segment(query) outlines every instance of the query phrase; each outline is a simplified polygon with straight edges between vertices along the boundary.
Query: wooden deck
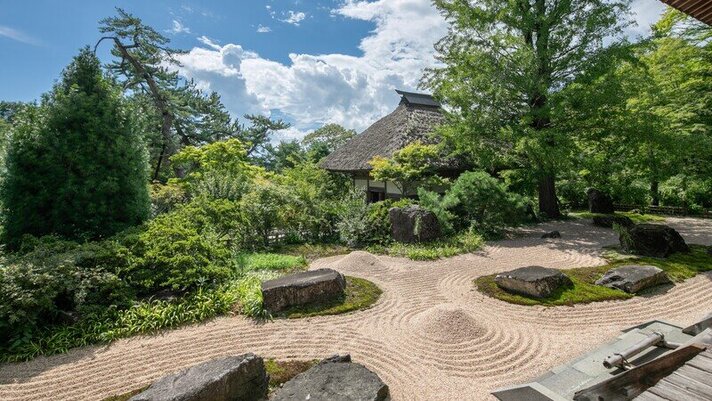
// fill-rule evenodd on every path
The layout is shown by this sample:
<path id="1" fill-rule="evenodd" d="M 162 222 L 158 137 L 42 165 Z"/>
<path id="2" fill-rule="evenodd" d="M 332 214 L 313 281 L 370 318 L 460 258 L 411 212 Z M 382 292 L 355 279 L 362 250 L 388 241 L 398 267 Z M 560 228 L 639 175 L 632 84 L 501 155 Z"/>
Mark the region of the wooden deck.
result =
<path id="1" fill-rule="evenodd" d="M 635 398 L 636 401 L 712 401 L 712 350 L 709 349 L 702 352 L 687 362 L 673 373 L 661 380 L 655 385 Z"/>

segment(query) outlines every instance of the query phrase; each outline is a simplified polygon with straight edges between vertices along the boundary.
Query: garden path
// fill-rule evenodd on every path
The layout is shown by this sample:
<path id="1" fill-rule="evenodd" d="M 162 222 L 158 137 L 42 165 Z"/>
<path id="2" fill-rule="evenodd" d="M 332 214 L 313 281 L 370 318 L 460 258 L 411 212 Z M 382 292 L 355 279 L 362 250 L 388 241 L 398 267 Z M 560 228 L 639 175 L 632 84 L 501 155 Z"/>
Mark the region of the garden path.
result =
<path id="1" fill-rule="evenodd" d="M 350 353 L 354 359 L 375 371 L 390 386 L 393 400 L 494 400 L 488 393 L 494 388 L 528 381 L 556 366 L 613 339 L 624 328 L 656 318 L 687 325 L 712 309 L 712 273 L 701 274 L 657 296 L 566 307 L 528 307 L 509 304 L 483 296 L 473 288 L 473 280 L 480 276 L 534 264 L 560 269 L 603 264 L 600 247 L 617 242 L 613 231 L 594 227 L 582 220 L 549 223 L 525 228 L 518 238 L 488 243 L 481 252 L 432 262 L 415 262 L 391 257 L 378 257 L 362 252 L 317 260 L 310 268 L 332 267 L 346 274 L 365 278 L 374 282 L 384 290 L 382 297 L 371 309 L 345 315 L 258 323 L 240 316 L 219 318 L 207 323 L 165 332 L 159 335 L 135 337 L 118 341 L 108 346 L 94 346 L 73 350 L 69 353 L 0 367 L 0 400 L 95 400 L 141 387 L 163 375 L 217 356 L 250 352 L 279 359 L 302 359 L 321 358 L 337 353 Z M 690 243 L 712 244 L 712 220 L 670 218 L 667 222 L 677 228 Z M 541 232 L 559 229 L 563 238 L 556 240 L 541 240 Z"/>

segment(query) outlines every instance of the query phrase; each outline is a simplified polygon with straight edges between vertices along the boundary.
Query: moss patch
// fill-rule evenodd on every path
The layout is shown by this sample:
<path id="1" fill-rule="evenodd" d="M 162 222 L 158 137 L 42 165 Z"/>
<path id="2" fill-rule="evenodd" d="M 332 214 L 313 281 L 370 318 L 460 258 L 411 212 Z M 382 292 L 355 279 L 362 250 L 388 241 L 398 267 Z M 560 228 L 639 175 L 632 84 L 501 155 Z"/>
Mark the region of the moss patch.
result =
<path id="1" fill-rule="evenodd" d="M 367 280 L 350 276 L 346 276 L 346 285 L 345 296 L 326 303 L 317 303 L 290 308 L 273 315 L 273 317 L 299 318 L 328 315 L 335 315 L 369 308 L 378 300 L 382 292 L 375 284 Z"/>
<path id="2" fill-rule="evenodd" d="M 319 360 L 314 360 L 302 361 L 298 360 L 288 361 L 280 361 L 273 359 L 267 359 L 265 362 L 265 368 L 270 377 L 269 382 L 269 392 L 271 393 L 293 378 L 297 375 L 309 369 L 318 363 L 319 363 Z"/>
<path id="3" fill-rule="evenodd" d="M 635 224 L 657 222 L 664 222 L 665 218 L 661 216 L 648 214 L 642 214 L 626 212 L 616 212 L 613 214 L 620 216 L 624 216 L 630 218 Z M 597 216 L 606 216 L 605 214 L 586 212 L 572 212 L 568 214 L 573 217 L 584 219 L 591 219 Z"/>
<path id="4" fill-rule="evenodd" d="M 656 266 L 665 271 L 673 282 L 680 282 L 692 277 L 701 272 L 712 271 L 712 257 L 707 252 L 708 247 L 699 245 L 690 245 L 691 252 L 673 254 L 669 258 L 663 259 L 625 255 L 610 250 L 604 255 L 611 263 L 601 266 L 569 269 L 564 271 L 572 280 L 573 286 L 561 288 L 549 297 L 540 299 L 507 292 L 498 287 L 494 281 L 495 274 L 477 278 L 474 282 L 477 289 L 487 295 L 506 302 L 523 305 L 539 305 L 548 306 L 571 305 L 579 303 L 587 303 L 600 301 L 628 299 L 634 296 L 619 290 L 612 289 L 594 284 L 603 274 L 612 268 L 628 264 L 643 264 Z"/>
<path id="5" fill-rule="evenodd" d="M 412 260 L 423 261 L 440 259 L 477 251 L 482 247 L 484 240 L 482 236 L 473 232 L 467 232 L 452 237 L 427 243 L 404 244 L 395 242 L 386 246 L 372 246 L 366 249 L 370 252 L 376 254 L 383 254 L 398 257 L 406 257 Z"/>

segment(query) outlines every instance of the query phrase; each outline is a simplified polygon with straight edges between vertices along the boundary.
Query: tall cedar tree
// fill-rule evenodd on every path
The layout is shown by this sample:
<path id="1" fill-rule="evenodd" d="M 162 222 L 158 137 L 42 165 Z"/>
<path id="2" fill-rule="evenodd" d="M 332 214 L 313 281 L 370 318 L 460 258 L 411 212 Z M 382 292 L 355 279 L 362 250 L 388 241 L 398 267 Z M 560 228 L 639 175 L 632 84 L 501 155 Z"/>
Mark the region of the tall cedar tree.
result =
<path id="1" fill-rule="evenodd" d="M 466 0 L 435 0 L 435 4 L 450 24 L 449 34 L 437 44 L 438 58 L 445 66 L 428 71 L 424 81 L 452 110 L 450 123 L 442 130 L 445 137 L 452 140 L 461 153 L 472 156 L 475 163 L 489 170 L 517 167 L 530 174 L 538 187 L 540 211 L 550 217 L 558 217 L 560 213 L 555 188 L 556 175 L 569 157 L 570 133 L 558 130 L 551 110 L 557 107 L 555 93 L 583 72 L 600 56 L 618 45 L 616 39 L 629 19 L 629 0 L 481 0 L 477 2 Z"/>
<path id="2" fill-rule="evenodd" d="M 104 238 L 133 225 L 139 224 L 147 218 L 149 209 L 147 152 L 141 135 L 136 129 L 119 89 L 103 76 L 100 62 L 89 48 L 84 48 L 63 72 L 62 79 L 43 100 L 40 110 L 32 110 L 33 114 L 20 117 L 9 148 L 6 163 L 7 170 L 2 189 L 2 201 L 5 209 L 4 242 L 12 247 L 18 245 L 23 234 L 38 235 L 56 234 L 71 239 L 93 239 Z"/>

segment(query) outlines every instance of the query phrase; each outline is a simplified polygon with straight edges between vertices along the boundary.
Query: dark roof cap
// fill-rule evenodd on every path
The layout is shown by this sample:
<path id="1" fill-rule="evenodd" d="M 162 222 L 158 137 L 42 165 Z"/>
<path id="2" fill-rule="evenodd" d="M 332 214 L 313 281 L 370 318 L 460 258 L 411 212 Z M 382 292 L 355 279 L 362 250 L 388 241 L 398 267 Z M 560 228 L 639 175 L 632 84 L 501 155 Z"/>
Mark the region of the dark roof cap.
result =
<path id="1" fill-rule="evenodd" d="M 432 96 L 428 94 L 408 92 L 396 89 L 397 93 L 402 96 L 401 101 L 403 103 L 414 105 L 419 105 L 433 107 L 441 107 L 440 103 L 435 100 Z"/>

